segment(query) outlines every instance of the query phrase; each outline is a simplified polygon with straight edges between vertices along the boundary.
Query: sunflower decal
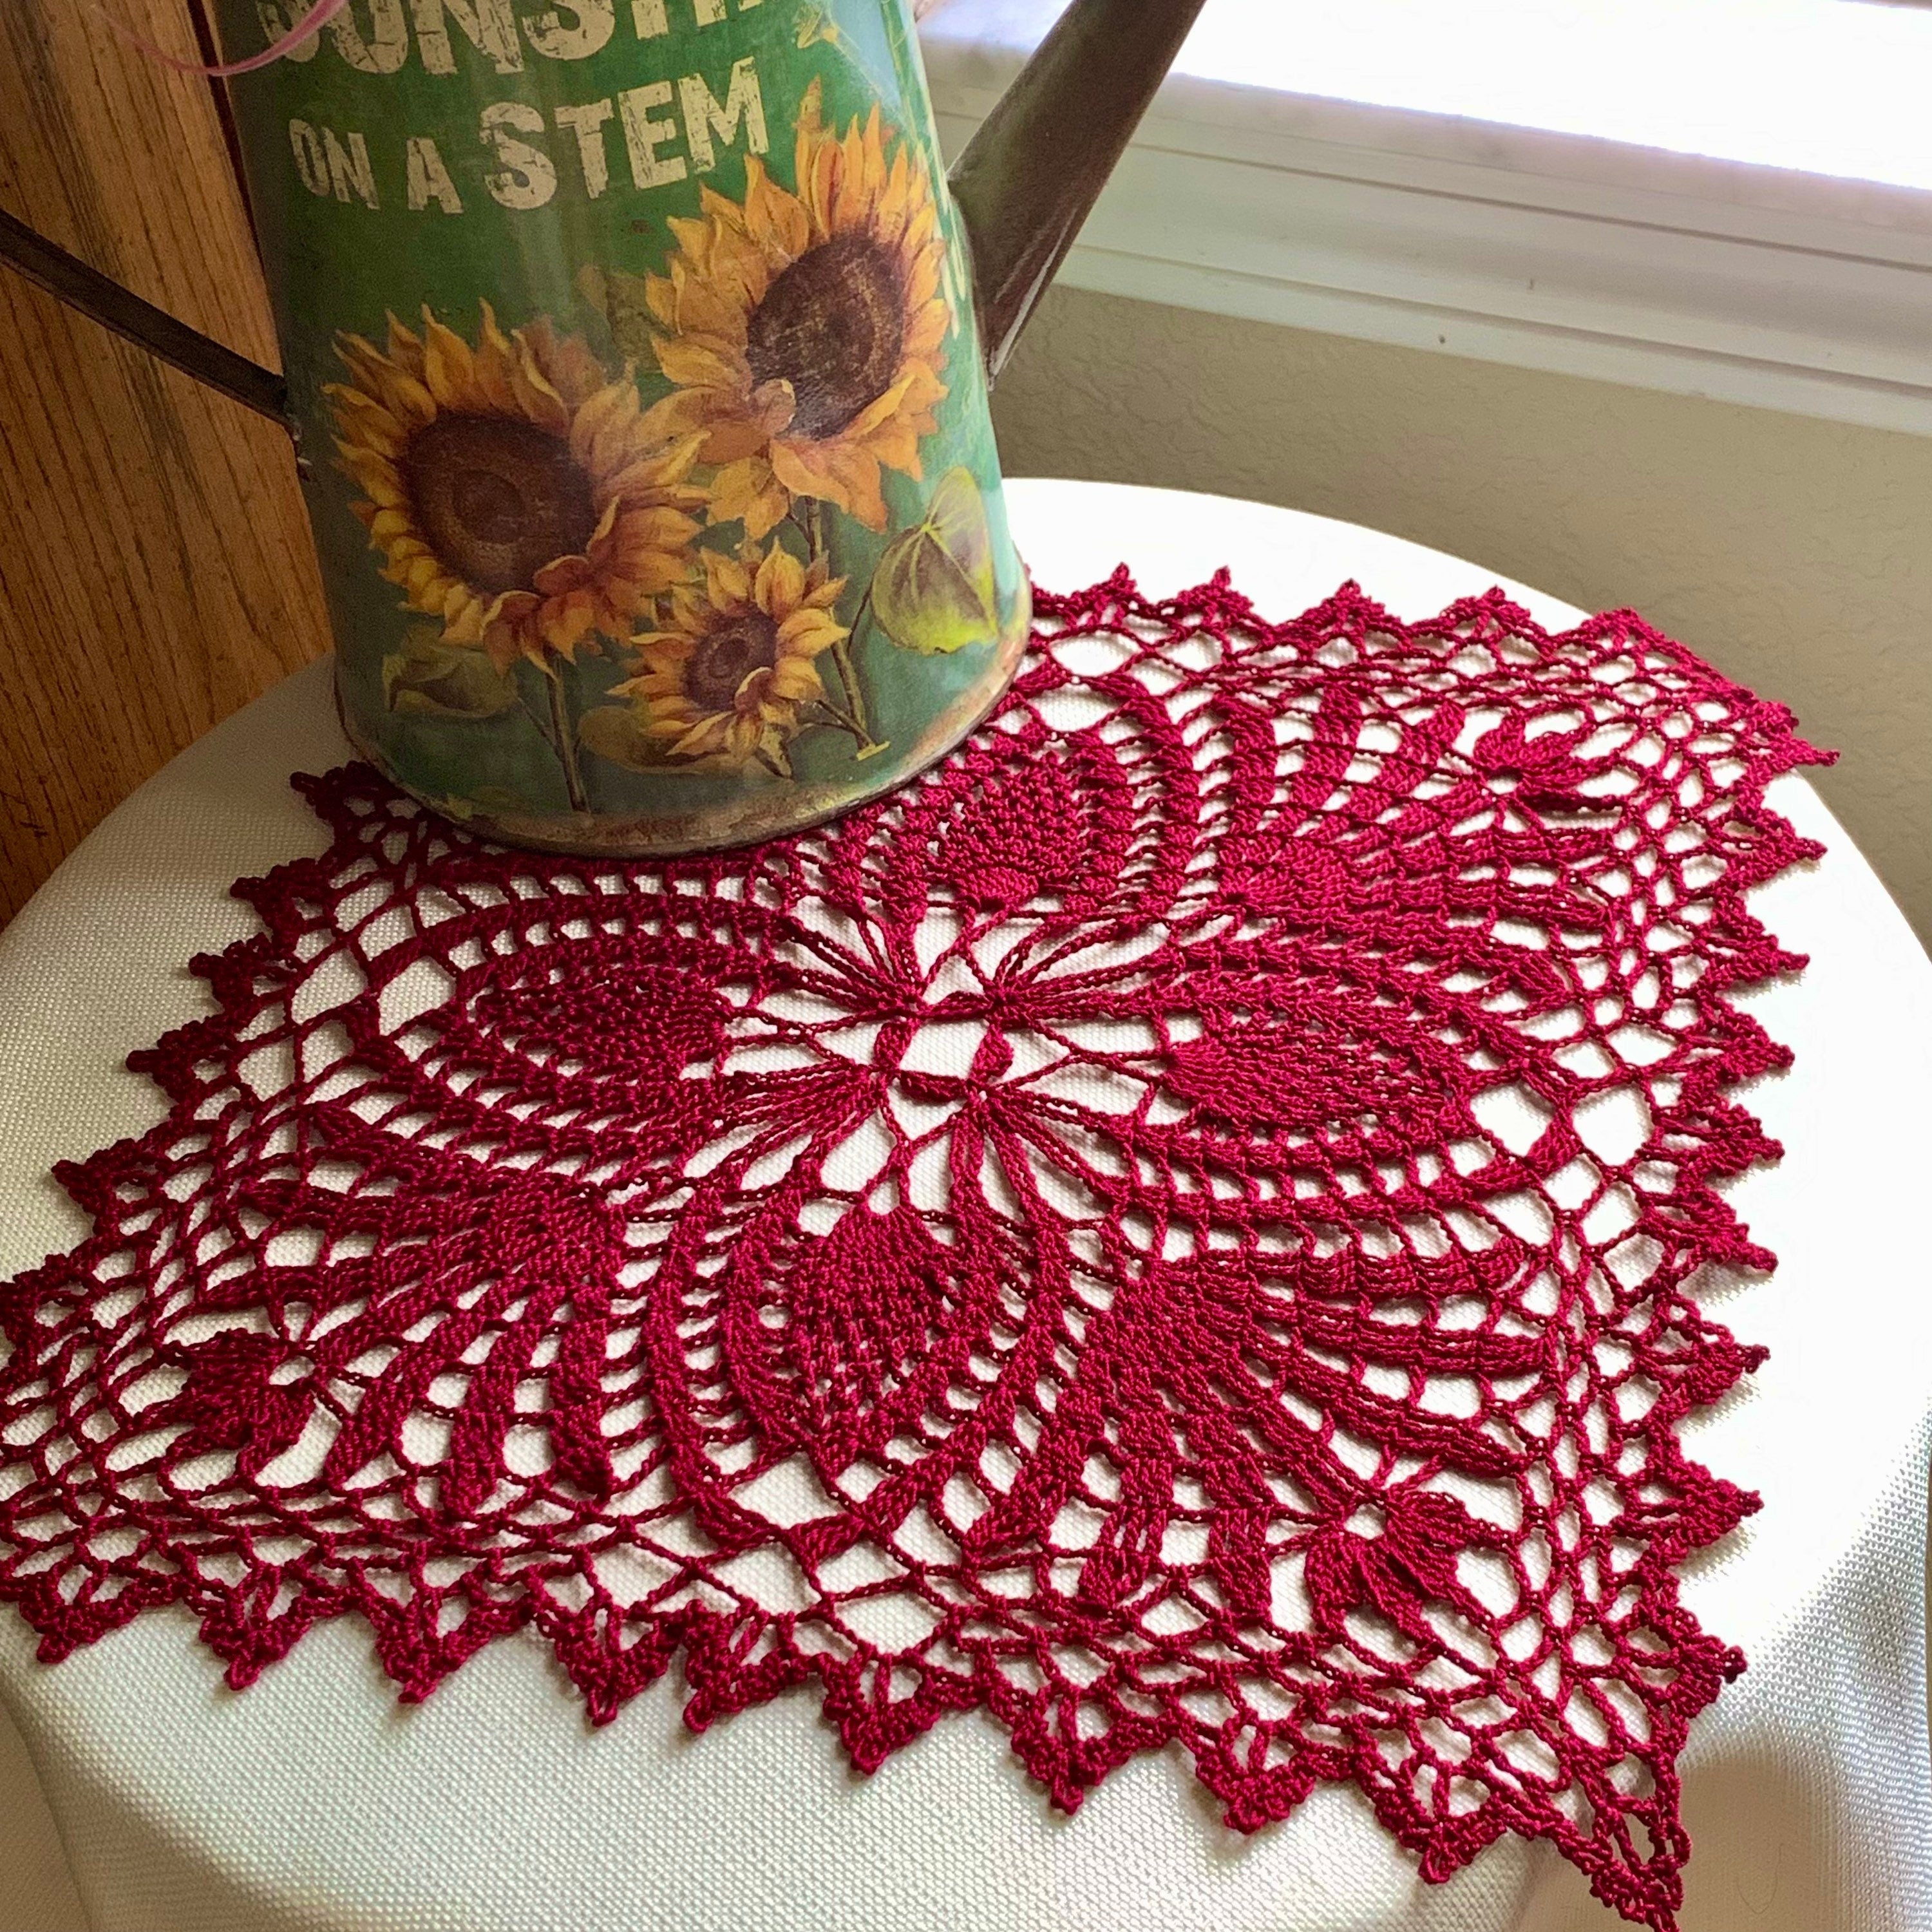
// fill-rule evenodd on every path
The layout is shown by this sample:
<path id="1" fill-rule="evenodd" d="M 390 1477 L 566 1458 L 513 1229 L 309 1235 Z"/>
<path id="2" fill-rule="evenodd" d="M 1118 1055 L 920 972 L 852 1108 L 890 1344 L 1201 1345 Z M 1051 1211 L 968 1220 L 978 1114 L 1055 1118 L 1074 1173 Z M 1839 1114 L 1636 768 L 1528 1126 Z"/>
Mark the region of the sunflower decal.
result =
<path id="1" fill-rule="evenodd" d="M 914 755 L 939 703 L 958 706 L 979 651 L 998 648 L 1006 630 L 983 488 L 955 431 L 977 392 L 947 378 L 947 346 L 964 312 L 938 176 L 919 135 L 887 124 L 882 88 L 842 35 L 817 35 L 827 67 L 793 94 L 794 142 L 771 172 L 748 142 L 737 199 L 695 178 L 565 269 L 585 332 L 557 312 L 503 316 L 481 302 L 472 332 L 426 304 L 420 323 L 335 338 L 345 376 L 326 387 L 337 452 L 379 568 L 415 618 L 382 663 L 381 701 L 407 754 L 476 781 L 446 807 L 487 811 L 506 836 L 546 841 L 559 784 L 574 814 L 635 824 L 661 808 L 634 781 L 802 782 L 835 798 L 870 759 Z M 908 659 L 954 659 L 916 692 Z M 692 783 L 688 813 L 703 814 L 722 794 Z M 474 766 L 459 764 L 461 733 L 478 748 Z"/>
<path id="2" fill-rule="evenodd" d="M 781 775 L 790 771 L 786 745 L 797 730 L 804 706 L 828 700 L 815 662 L 821 654 L 842 645 L 849 631 L 833 614 L 845 581 L 830 577 L 823 556 L 806 566 L 776 544 L 764 550 L 748 544 L 741 560 L 705 550 L 704 587 L 673 591 L 669 623 L 634 640 L 640 667 L 638 674 L 613 690 L 634 702 L 638 734 L 669 761 L 703 761 L 711 770 L 740 770 L 756 762 Z"/>
<path id="3" fill-rule="evenodd" d="M 929 173 L 904 142 L 888 140 L 878 106 L 840 136 L 824 125 L 820 82 L 812 81 L 796 120 L 796 194 L 779 187 L 752 156 L 742 203 L 704 190 L 700 219 L 670 222 L 679 249 L 645 286 L 658 364 L 676 389 L 649 412 L 651 428 L 668 439 L 700 434 L 702 460 L 716 467 L 712 514 L 762 539 L 787 515 L 795 497 L 835 505 L 875 532 L 886 529 L 883 470 L 921 478 L 919 440 L 936 429 L 935 406 L 945 398 L 944 343 L 952 317 L 942 291 L 945 250 Z"/>
<path id="4" fill-rule="evenodd" d="M 442 642 L 484 649 L 501 672 L 520 656 L 542 669 L 602 638 L 628 639 L 658 594 L 693 574 L 691 546 L 705 494 L 688 481 L 702 437 L 661 437 L 647 426 L 629 373 L 614 381 L 578 338 L 560 338 L 544 319 L 506 336 L 487 302 L 474 347 L 425 309 L 420 336 L 391 318 L 386 352 L 358 335 L 341 336 L 337 347 L 350 380 L 328 386 L 341 466 L 364 494 L 355 507 L 409 609 L 442 620 Z"/>

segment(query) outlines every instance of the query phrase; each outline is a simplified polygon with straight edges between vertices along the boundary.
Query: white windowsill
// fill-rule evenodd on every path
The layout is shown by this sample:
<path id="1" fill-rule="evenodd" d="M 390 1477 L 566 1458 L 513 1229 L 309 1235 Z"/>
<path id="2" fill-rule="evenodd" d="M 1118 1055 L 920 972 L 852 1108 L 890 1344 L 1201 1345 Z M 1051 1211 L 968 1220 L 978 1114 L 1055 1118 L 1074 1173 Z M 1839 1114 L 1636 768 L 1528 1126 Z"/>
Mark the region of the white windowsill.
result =
<path id="1" fill-rule="evenodd" d="M 1075 286 L 1411 346 L 1932 435 L 1932 10 L 1822 0 L 1368 0 L 1318 8 L 1274 0 L 1212 0 L 1061 274 Z M 921 29 L 943 141 L 956 152 L 1059 10 L 1059 0 L 952 0 Z"/>

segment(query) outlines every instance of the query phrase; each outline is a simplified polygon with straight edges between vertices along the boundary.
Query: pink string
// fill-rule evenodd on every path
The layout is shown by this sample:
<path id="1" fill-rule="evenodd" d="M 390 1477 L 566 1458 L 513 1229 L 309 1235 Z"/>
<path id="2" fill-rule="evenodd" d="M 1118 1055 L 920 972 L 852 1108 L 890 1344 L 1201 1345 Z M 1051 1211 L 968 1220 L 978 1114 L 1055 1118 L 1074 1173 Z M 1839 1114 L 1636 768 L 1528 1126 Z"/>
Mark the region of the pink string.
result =
<path id="1" fill-rule="evenodd" d="M 282 58 L 332 19 L 346 5 L 346 0 L 317 0 L 297 24 L 264 51 L 242 60 L 224 64 L 208 64 L 182 58 L 158 46 L 98 4 L 88 0 L 89 9 L 117 35 L 152 59 L 178 72 L 212 78 L 229 78 L 262 69 Z"/>

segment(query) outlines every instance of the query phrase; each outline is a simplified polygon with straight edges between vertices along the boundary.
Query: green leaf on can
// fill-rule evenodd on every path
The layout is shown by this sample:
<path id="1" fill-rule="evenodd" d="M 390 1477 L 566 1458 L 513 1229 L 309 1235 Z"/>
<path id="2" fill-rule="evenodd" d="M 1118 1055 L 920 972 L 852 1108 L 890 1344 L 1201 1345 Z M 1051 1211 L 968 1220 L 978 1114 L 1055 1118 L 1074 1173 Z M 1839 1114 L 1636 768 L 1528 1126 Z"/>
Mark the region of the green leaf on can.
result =
<path id="1" fill-rule="evenodd" d="M 896 645 L 922 654 L 948 653 L 997 638 L 999 629 L 991 533 L 982 493 L 970 470 L 962 465 L 941 478 L 921 522 L 904 530 L 887 545 L 872 584 L 872 610 L 880 627 Z"/>
<path id="2" fill-rule="evenodd" d="M 511 680 L 498 671 L 484 652 L 443 644 L 431 626 L 417 626 L 408 634 L 402 650 L 386 656 L 382 666 L 385 703 L 391 712 L 478 721 L 498 716 L 517 703 L 516 689 Z"/>
<path id="3" fill-rule="evenodd" d="M 644 736 L 636 711 L 629 705 L 617 704 L 598 706 L 586 711 L 579 722 L 578 735 L 581 746 L 602 758 L 629 770 L 658 772 L 666 767 L 661 744 Z"/>

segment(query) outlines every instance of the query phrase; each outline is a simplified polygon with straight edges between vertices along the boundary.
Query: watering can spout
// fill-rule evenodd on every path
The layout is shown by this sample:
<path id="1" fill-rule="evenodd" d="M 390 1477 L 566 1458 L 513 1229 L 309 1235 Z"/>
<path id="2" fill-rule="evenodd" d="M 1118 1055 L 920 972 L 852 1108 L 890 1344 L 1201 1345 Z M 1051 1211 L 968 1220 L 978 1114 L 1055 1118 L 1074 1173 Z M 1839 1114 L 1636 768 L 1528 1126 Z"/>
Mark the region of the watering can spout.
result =
<path id="1" fill-rule="evenodd" d="M 998 375 L 1198 16 L 1204 0 L 1072 0 L 951 170 L 949 184 L 968 233 L 973 259 L 974 296 L 989 380 Z"/>

